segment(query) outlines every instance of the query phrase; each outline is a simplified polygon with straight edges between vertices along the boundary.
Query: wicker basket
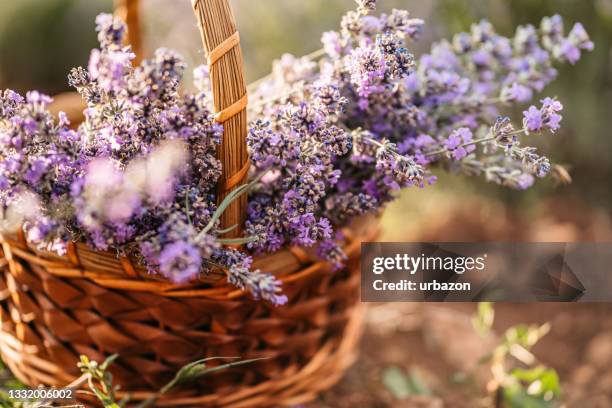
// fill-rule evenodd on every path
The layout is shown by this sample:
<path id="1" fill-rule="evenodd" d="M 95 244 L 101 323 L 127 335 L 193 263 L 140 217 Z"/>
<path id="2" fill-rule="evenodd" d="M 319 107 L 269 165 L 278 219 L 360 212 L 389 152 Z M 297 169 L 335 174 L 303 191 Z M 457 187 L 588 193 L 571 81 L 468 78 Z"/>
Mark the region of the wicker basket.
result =
<path id="1" fill-rule="evenodd" d="M 26 242 L 22 234 L 1 236 L 0 279 L 0 351 L 3 359 L 17 377 L 29 385 L 63 386 L 80 375 L 76 365 L 80 353 L 99 361 L 113 353 L 121 355 L 111 368 L 117 384 L 135 400 L 143 399 L 171 379 L 179 367 L 198 359 L 212 356 L 269 357 L 250 365 L 221 372 L 157 402 L 156 406 L 227 407 L 289 406 L 312 400 L 317 394 L 335 384 L 355 358 L 356 345 L 360 336 L 363 309 L 359 302 L 359 256 L 361 240 L 373 240 L 377 234 L 377 217 L 360 219 L 344 229 L 348 262 L 344 271 L 331 272 L 331 266 L 301 248 L 286 248 L 276 253 L 256 259 L 254 266 L 278 276 L 289 299 L 287 306 L 275 308 L 264 302 L 255 302 L 245 293 L 227 284 L 223 273 L 211 273 L 190 284 L 177 285 L 148 274 L 129 258 L 119 258 L 113 253 L 95 252 L 82 243 L 70 244 L 67 255 L 61 256 L 36 250 Z M 216 117 L 225 127 L 223 143 L 218 152 L 224 171 L 219 187 L 220 198 L 243 181 L 248 161 L 244 139 L 246 132 L 246 92 L 242 72 L 242 59 L 233 16 L 227 0 L 194 0 L 193 4 L 211 69 Z M 226 214 L 225 225 L 232 225 L 243 220 L 246 203 L 238 201 Z M 133 1 L 124 10 L 133 21 L 137 8 Z"/>

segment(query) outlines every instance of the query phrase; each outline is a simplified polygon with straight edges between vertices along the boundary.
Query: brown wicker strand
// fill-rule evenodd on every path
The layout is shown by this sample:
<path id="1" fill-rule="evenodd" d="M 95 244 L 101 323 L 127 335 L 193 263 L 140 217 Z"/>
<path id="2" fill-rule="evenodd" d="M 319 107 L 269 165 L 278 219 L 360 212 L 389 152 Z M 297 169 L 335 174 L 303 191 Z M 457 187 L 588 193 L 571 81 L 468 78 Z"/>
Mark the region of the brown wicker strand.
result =
<path id="1" fill-rule="evenodd" d="M 222 174 L 219 181 L 218 194 L 218 202 L 222 201 L 231 190 L 226 190 L 227 181 L 243 169 L 248 159 L 246 144 L 247 119 L 246 114 L 246 88 L 244 80 L 242 55 L 239 43 L 239 38 L 236 34 L 236 25 L 231 8 L 227 0 L 192 0 L 192 4 L 199 26 L 203 44 L 211 62 L 210 71 L 214 100 L 214 109 L 223 120 L 224 132 L 221 145 L 218 150 L 217 155 L 222 164 Z M 221 218 L 221 225 L 226 228 L 235 225 L 242 226 L 244 220 L 246 207 L 246 197 L 242 196 L 231 204 L 225 211 Z M 241 236 L 241 228 L 236 228 L 227 234 L 228 237 Z M 231 117 L 227 116 L 230 109 Z"/>
<path id="2" fill-rule="evenodd" d="M 242 169 L 226 180 L 224 188 L 225 191 L 231 191 L 235 187 L 242 183 L 247 176 L 251 165 L 250 159 L 245 164 Z"/>

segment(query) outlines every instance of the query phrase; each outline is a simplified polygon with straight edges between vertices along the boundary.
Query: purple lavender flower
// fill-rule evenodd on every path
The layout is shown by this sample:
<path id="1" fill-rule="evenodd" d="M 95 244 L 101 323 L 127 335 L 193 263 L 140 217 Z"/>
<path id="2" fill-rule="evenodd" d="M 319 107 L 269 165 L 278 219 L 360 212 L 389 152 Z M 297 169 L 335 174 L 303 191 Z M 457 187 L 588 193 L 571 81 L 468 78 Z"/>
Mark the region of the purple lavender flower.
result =
<path id="1" fill-rule="evenodd" d="M 159 257 L 160 272 L 168 278 L 177 283 L 186 282 L 194 278 L 201 271 L 202 263 L 201 257 L 197 248 L 184 242 L 180 241 L 172 243 L 164 248 Z"/>
<path id="2" fill-rule="evenodd" d="M 475 150 L 475 145 L 465 145 L 472 142 L 473 135 L 469 128 L 460 128 L 453 131 L 444 143 L 444 145 L 451 155 L 454 160 L 460 160 L 467 156 L 467 155 Z"/>
<path id="3" fill-rule="evenodd" d="M 582 50 L 590 51 L 594 50 L 594 43 L 590 40 L 589 36 L 584 27 L 581 23 L 576 23 L 573 27 L 569 34 L 569 40 L 576 46 Z"/>
<path id="4" fill-rule="evenodd" d="M 563 106 L 558 100 L 546 97 L 542 102 L 542 108 L 544 125 L 551 131 L 553 132 L 559 129 L 562 116 L 557 113 L 563 110 Z"/>
<path id="5" fill-rule="evenodd" d="M 273 131 L 269 122 L 257 121 L 251 125 L 247 139 L 247 144 L 251 159 L 257 164 L 260 169 L 266 169 L 272 166 L 278 166 L 285 167 L 291 162 L 299 159 L 300 149 L 300 142 L 296 132 L 290 132 L 284 136 Z"/>
<path id="6" fill-rule="evenodd" d="M 261 299 L 267 300 L 276 306 L 280 306 L 286 304 L 288 300 L 287 296 L 282 294 L 282 283 L 272 275 L 264 273 L 258 270 L 249 270 L 245 268 L 237 267 L 230 269 L 230 273 L 228 279 L 229 282 L 239 288 L 250 292 L 256 300 Z"/>
<path id="7" fill-rule="evenodd" d="M 562 17 L 557 14 L 550 17 L 545 17 L 542 19 L 540 27 L 543 35 L 552 39 L 558 39 L 564 35 L 564 25 Z"/>
<path id="8" fill-rule="evenodd" d="M 363 193 L 355 193 L 349 190 L 341 194 L 332 195 L 325 200 L 325 215 L 337 225 L 340 225 L 359 215 L 374 211 L 377 207 L 377 203 L 373 196 Z"/>
<path id="9" fill-rule="evenodd" d="M 330 153 L 336 156 L 342 156 L 348 153 L 352 149 L 353 139 L 349 132 L 337 126 L 331 126 L 321 130 L 316 134 L 320 137 L 320 141 L 330 152 Z"/>
<path id="10" fill-rule="evenodd" d="M 546 98 L 541 101 L 542 105 L 540 109 L 534 106 L 530 106 L 528 110 L 523 112 L 524 116 L 523 122 L 527 131 L 531 133 L 536 133 L 546 129 L 553 133 L 560 128 L 560 124 L 562 117 L 558 112 L 562 111 L 563 107 L 561 103 L 558 100 L 550 98 Z"/>
<path id="11" fill-rule="evenodd" d="M 361 97 L 365 99 L 373 92 L 377 90 L 376 86 L 385 77 L 385 59 L 383 54 L 379 48 L 370 46 L 360 47 L 352 51 L 349 60 L 349 70 L 351 74 L 351 80 Z"/>
<path id="12" fill-rule="evenodd" d="M 97 16 L 95 21 L 96 23 L 96 30 L 98 33 L 98 41 L 103 48 L 116 47 L 120 47 L 124 39 L 127 29 L 125 23 L 118 18 L 114 17 L 110 14 L 101 13 Z"/>
<path id="13" fill-rule="evenodd" d="M 47 95 L 40 93 L 37 91 L 29 91 L 26 95 L 26 99 L 27 103 L 34 105 L 38 105 L 44 107 L 48 105 L 53 101 L 52 98 Z"/>
<path id="14" fill-rule="evenodd" d="M 343 46 L 341 42 L 341 38 L 340 34 L 334 31 L 329 31 L 324 33 L 323 34 L 321 39 L 322 45 L 323 43 L 323 48 L 327 55 L 333 58 L 338 57 L 343 50 Z"/>
<path id="15" fill-rule="evenodd" d="M 592 51 L 594 48 L 594 43 L 590 39 L 584 28 L 580 23 L 576 23 L 568 37 L 560 39 L 559 43 L 553 46 L 553 51 L 556 58 L 567 61 L 571 64 L 575 64 L 581 57 L 581 50 Z"/>
<path id="16" fill-rule="evenodd" d="M 322 259 L 326 260 L 331 264 L 334 271 L 337 271 L 343 268 L 345 263 L 347 259 L 347 256 L 339 245 L 336 241 L 331 239 L 328 239 L 321 242 L 317 248 L 317 255 Z"/>
<path id="17" fill-rule="evenodd" d="M 316 219 L 312 213 L 306 213 L 308 214 L 299 215 L 294 217 L 290 220 L 292 228 L 298 231 L 298 235 L 293 238 L 293 243 L 297 245 L 307 246 L 311 246 L 322 239 L 330 238 L 332 230 L 330 222 L 325 218 Z"/>
<path id="18" fill-rule="evenodd" d="M 515 178 L 512 182 L 517 189 L 523 190 L 527 189 L 532 186 L 534 182 L 534 178 L 530 174 L 524 173 Z"/>
<path id="19" fill-rule="evenodd" d="M 542 41 L 544 48 L 551 52 L 554 58 L 560 61 L 567 62 L 574 64 L 580 59 L 582 50 L 589 51 L 593 50 L 594 46 L 582 24 L 576 23 L 567 37 L 565 37 L 563 19 L 558 15 L 548 18 L 544 18 L 541 23 Z"/>
<path id="20" fill-rule="evenodd" d="M 533 93 L 532 89 L 528 87 L 515 82 L 512 85 L 504 87 L 501 92 L 501 100 L 505 102 L 515 102 L 522 103 L 530 101 L 533 97 Z"/>
<path id="21" fill-rule="evenodd" d="M 16 92 L 9 89 L 7 89 L 0 93 L 0 118 L 10 119 L 18 109 L 25 101 L 23 97 Z"/>
<path id="22" fill-rule="evenodd" d="M 376 169 L 382 173 L 392 178 L 393 182 L 399 187 L 404 187 L 412 185 L 414 183 L 420 183 L 423 175 L 423 169 L 410 158 L 397 154 L 397 146 L 387 140 L 383 140 L 380 145 L 376 153 Z"/>
<path id="23" fill-rule="evenodd" d="M 394 32 L 408 40 L 414 41 L 418 39 L 423 30 L 424 24 L 423 20 L 416 18 L 410 18 L 410 13 L 405 10 L 393 9 L 390 14 L 382 14 L 379 20 L 380 28 L 380 32 Z"/>
<path id="24" fill-rule="evenodd" d="M 371 11 L 374 11 L 376 8 L 376 0 L 356 0 L 356 1 L 358 5 L 358 11 L 364 14 L 366 14 Z"/>
<path id="25" fill-rule="evenodd" d="M 210 77 L 209 67 L 206 65 L 200 65 L 193 70 L 194 84 L 199 91 L 207 93 L 212 91 L 212 87 Z"/>
<path id="26" fill-rule="evenodd" d="M 286 304 L 288 300 L 287 296 L 283 295 L 281 287 L 283 283 L 271 274 L 264 273 L 258 270 L 248 270 L 251 266 L 251 258 L 243 253 L 232 249 L 218 249 L 213 254 L 213 260 L 223 265 L 227 265 L 229 269 L 228 282 L 243 290 L 249 291 L 256 300 L 261 299 L 267 300 L 277 307 Z"/>
<path id="27" fill-rule="evenodd" d="M 331 114 L 341 114 L 348 100 L 347 98 L 341 95 L 340 90 L 336 85 L 324 81 L 320 81 L 315 84 L 313 95 L 315 105 L 320 107 L 321 110 Z"/>
<path id="28" fill-rule="evenodd" d="M 542 130 L 544 125 L 544 122 L 541 110 L 534 106 L 530 106 L 527 111 L 522 112 L 524 116 L 523 122 L 526 129 L 530 132 L 538 132 Z"/>

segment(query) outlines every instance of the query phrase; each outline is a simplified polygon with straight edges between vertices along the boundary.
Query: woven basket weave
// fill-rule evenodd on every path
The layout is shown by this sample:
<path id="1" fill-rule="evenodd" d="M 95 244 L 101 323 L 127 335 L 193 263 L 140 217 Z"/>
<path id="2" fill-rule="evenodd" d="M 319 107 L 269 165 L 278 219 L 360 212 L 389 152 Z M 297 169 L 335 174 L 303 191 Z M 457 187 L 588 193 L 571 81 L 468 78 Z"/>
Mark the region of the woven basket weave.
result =
<path id="1" fill-rule="evenodd" d="M 289 299 L 287 306 L 279 307 L 251 300 L 247 294 L 227 284 L 226 276 L 221 272 L 212 272 L 189 284 L 177 285 L 150 274 L 129 258 L 118 258 L 115 253 L 94 251 L 80 243 L 71 243 L 65 256 L 40 251 L 28 244 L 21 233 L 1 236 L 0 267 L 0 352 L 4 361 L 19 379 L 30 385 L 63 386 L 80 375 L 76 365 L 80 353 L 98 361 L 115 352 L 120 356 L 111 369 L 117 384 L 135 400 L 144 399 L 172 378 L 178 368 L 197 359 L 214 356 L 268 357 L 250 365 L 220 372 L 157 402 L 155 406 L 228 407 L 290 406 L 311 400 L 338 381 L 347 367 L 354 361 L 357 342 L 360 336 L 363 308 L 359 302 L 359 254 L 361 241 L 376 239 L 377 217 L 364 217 L 343 229 L 348 262 L 345 270 L 332 272 L 330 264 L 317 260 L 310 251 L 300 248 L 287 248 L 255 260 L 254 267 L 278 276 Z M 228 0 L 193 0 L 210 66 L 217 119 L 225 126 L 223 144 L 218 153 L 225 170 L 218 187 L 221 198 L 243 181 L 248 163 L 244 138 L 246 133 L 245 90 L 239 41 Z M 223 220 L 224 225 L 232 225 L 243 220 L 246 202 L 237 201 Z M 128 2 L 123 10 L 130 21 L 137 10 L 134 2 Z M 134 41 L 134 24 L 129 38 Z"/>

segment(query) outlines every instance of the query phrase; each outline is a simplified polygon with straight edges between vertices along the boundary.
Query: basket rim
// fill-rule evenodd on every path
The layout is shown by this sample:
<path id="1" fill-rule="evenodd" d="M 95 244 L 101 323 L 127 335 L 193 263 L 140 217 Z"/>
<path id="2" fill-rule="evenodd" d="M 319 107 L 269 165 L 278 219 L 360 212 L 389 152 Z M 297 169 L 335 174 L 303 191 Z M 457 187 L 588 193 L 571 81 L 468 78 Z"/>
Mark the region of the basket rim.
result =
<path id="1" fill-rule="evenodd" d="M 65 279 L 87 279 L 105 288 L 121 290 L 155 293 L 170 297 L 203 297 L 220 300 L 237 300 L 248 296 L 248 292 L 240 290 L 227 282 L 226 271 L 212 270 L 208 273 L 200 275 L 198 280 L 185 283 L 174 283 L 159 274 L 151 274 L 132 257 L 122 256 L 110 251 L 100 251 L 93 249 L 86 243 L 69 243 L 66 255 L 59 255 L 53 252 L 38 249 L 26 241 L 23 230 L 19 229 L 17 234 L 0 234 L 0 241 L 7 263 L 16 262 L 15 258 L 33 264 L 43 266 L 50 275 Z M 333 267 L 329 262 L 318 258 L 312 248 L 286 246 L 278 251 L 254 257 L 253 269 L 262 269 L 274 275 L 284 284 L 291 283 L 304 279 L 322 270 L 332 271 Z M 344 237 L 342 248 L 349 257 L 360 250 L 361 242 L 373 239 L 379 232 L 378 220 L 380 213 L 359 216 L 342 230 Z"/>

